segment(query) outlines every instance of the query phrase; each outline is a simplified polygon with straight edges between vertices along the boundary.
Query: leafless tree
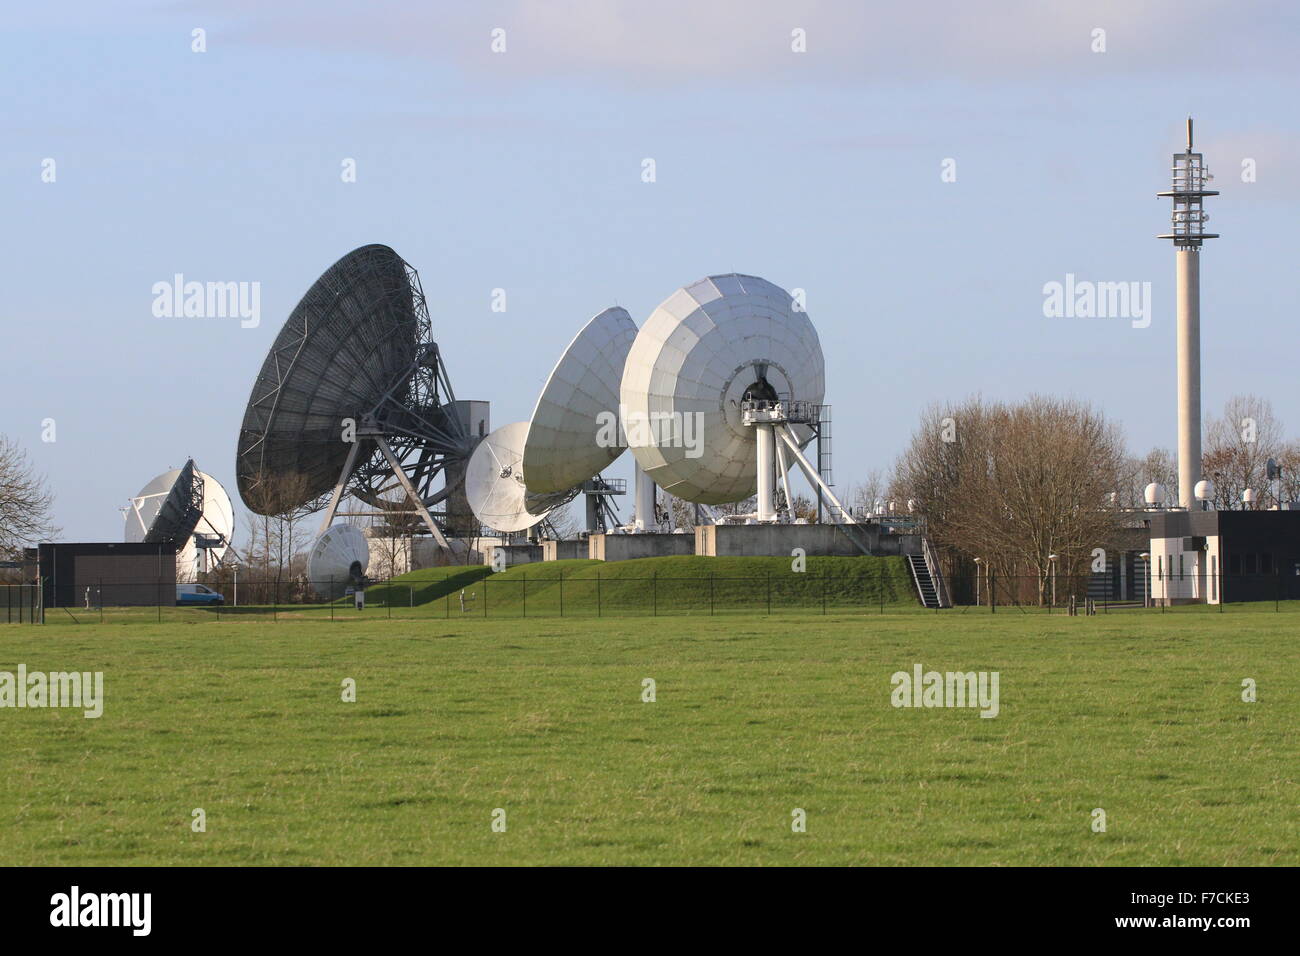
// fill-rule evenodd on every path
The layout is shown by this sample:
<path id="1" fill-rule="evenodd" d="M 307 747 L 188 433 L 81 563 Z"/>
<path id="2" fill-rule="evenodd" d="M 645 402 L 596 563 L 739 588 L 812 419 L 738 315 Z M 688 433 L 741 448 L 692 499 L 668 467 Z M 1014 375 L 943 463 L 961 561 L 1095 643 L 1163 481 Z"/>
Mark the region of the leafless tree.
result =
<path id="1" fill-rule="evenodd" d="M 955 405 L 930 407 L 923 415 L 921 425 L 898 462 L 893 486 L 899 494 L 915 500 L 936 544 L 966 561 L 979 557 L 1007 582 L 1017 575 L 1033 575 L 1038 601 L 1042 602 L 1055 554 L 1057 573 L 1068 577 L 1086 574 L 1094 549 L 1107 547 L 1114 533 L 1113 498 L 1123 475 L 1124 452 L 1121 431 L 1090 406 L 1070 400 L 1033 396 L 1017 404 L 987 403 L 976 397 Z"/>
<path id="2" fill-rule="evenodd" d="M 276 600 L 292 599 L 305 589 L 305 552 L 312 535 L 304 523 L 321 508 L 316 499 L 299 504 L 305 495 L 306 478 L 293 475 L 275 475 L 251 483 L 248 504 L 255 513 L 247 515 L 248 542 L 245 548 L 245 557 L 267 592 L 261 599 L 274 595 Z"/>
<path id="3" fill-rule="evenodd" d="M 1219 511 L 1243 508 L 1242 495 L 1247 488 L 1254 489 L 1262 502 L 1267 492 L 1266 463 L 1269 458 L 1279 456 L 1283 448 L 1283 429 L 1268 400 L 1254 395 L 1237 395 L 1229 399 L 1221 416 L 1211 421 L 1207 429 L 1202 465 L 1202 475 L 1213 480 L 1215 492 L 1212 502 Z"/>
<path id="4" fill-rule="evenodd" d="M 0 554 L 16 559 L 24 546 L 31 546 L 43 538 L 52 538 L 60 532 L 52 523 L 53 496 L 43 476 L 36 472 L 25 451 L 14 441 L 0 433 Z"/>

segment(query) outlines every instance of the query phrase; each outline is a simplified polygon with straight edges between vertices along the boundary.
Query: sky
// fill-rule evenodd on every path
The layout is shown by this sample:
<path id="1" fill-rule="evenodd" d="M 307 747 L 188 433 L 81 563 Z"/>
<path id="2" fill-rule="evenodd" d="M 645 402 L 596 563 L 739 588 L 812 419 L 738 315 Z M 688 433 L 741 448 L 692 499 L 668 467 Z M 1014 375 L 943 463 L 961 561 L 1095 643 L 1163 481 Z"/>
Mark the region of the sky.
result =
<path id="1" fill-rule="evenodd" d="M 155 475 L 192 457 L 235 496 L 234 449 L 252 382 L 281 324 L 318 274 L 355 246 L 385 242 L 417 268 L 457 398 L 490 400 L 493 426 L 527 418 L 554 361 L 583 322 L 615 303 L 641 322 L 676 289 L 712 273 L 753 273 L 804 296 L 825 353 L 838 491 L 893 463 L 926 406 L 975 394 L 1012 401 L 1037 391 L 1092 402 L 1122 426 L 1134 453 L 1175 445 L 1174 253 L 1166 240 L 1169 200 L 1158 200 L 1189 114 L 1221 195 L 1207 203 L 1215 233 L 1202 262 L 1203 399 L 1207 419 L 1234 393 L 1266 396 L 1292 436 L 1300 435 L 1294 281 L 1300 128 L 1300 7 L 1282 2 L 815 2 L 811 0 L 540 0 L 422 3 L 235 0 L 156 2 L 30 4 L 8 10 L 0 47 L 5 99 L 0 140 L 3 383 L 0 430 L 23 445 L 50 482 L 63 541 L 120 540 L 125 502 Z M 179 273 L 188 281 L 260 283 L 259 320 L 155 316 L 153 287 Z M 1151 320 L 1044 316 L 1045 283 L 1086 281 L 1151 283 Z M 606 474 L 630 478 L 630 454 Z M 506 311 L 492 311 L 496 289 L 506 290 Z"/>

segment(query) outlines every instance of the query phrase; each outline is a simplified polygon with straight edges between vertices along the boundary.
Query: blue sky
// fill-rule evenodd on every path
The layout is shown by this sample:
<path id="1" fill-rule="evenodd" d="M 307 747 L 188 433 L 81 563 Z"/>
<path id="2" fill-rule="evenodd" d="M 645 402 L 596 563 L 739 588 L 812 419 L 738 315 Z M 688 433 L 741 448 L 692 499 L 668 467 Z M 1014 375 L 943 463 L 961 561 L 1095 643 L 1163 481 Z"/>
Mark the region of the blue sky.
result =
<path id="1" fill-rule="evenodd" d="M 368 242 L 388 243 L 419 270 L 457 397 L 491 400 L 494 426 L 527 417 L 552 364 L 579 325 L 614 303 L 641 321 L 678 287 L 710 274 L 740 270 L 803 290 L 826 353 L 838 487 L 890 466 L 926 404 L 978 392 L 1001 399 L 1048 391 L 1094 402 L 1123 424 L 1133 451 L 1174 445 L 1173 252 L 1163 241 L 1169 204 L 1157 198 L 1189 112 L 1219 190 L 1201 276 L 1206 417 L 1239 391 L 1267 396 L 1293 436 L 1300 432 L 1293 283 L 1300 115 L 1295 108 L 1300 12 L 1284 3 L 1007 3 L 664 2 L 306 3 L 53 3 L 11 11 L 0 49 L 6 104 L 0 160 L 4 217 L 3 431 L 21 442 L 51 481 L 64 540 L 119 540 L 124 500 L 157 473 L 190 457 L 234 492 L 234 442 L 251 383 L 281 322 L 314 279 L 343 253 Z M 1042 286 L 1070 273 L 1087 280 L 1152 282 L 1154 317 L 1146 330 L 1121 319 L 1045 319 Z M 177 273 L 199 281 L 260 281 L 261 325 L 242 329 L 237 319 L 155 319 L 151 287 Z M 507 312 L 490 311 L 493 289 L 507 290 Z M 340 180 L 343 159 L 357 160 L 357 182 Z M 191 52 L 192 29 L 205 29 L 207 52 Z M 506 53 L 490 51 L 493 29 L 505 29 Z M 56 182 L 41 182 L 43 159 L 56 160 Z M 1240 181 L 1245 158 L 1256 161 L 1257 182 Z M 944 159 L 956 160 L 957 182 L 940 179 Z M 805 30 L 807 53 L 791 51 L 794 29 Z M 40 440 L 45 418 L 57 422 L 57 441 Z M 1092 52 L 1094 28 L 1105 29 L 1106 52 Z M 656 160 L 656 182 L 641 179 L 645 157 Z M 629 455 L 610 474 L 630 475 Z"/>

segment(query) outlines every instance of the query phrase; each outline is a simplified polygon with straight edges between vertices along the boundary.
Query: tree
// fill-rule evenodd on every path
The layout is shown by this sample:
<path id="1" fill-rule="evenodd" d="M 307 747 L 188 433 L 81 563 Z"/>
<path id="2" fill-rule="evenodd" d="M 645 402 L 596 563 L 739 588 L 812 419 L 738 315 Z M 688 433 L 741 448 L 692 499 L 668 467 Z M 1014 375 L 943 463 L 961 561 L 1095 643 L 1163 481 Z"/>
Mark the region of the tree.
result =
<path id="1" fill-rule="evenodd" d="M 293 583 L 305 572 L 305 562 L 300 555 L 310 539 L 310 532 L 303 527 L 303 521 L 321 509 L 320 500 L 314 499 L 301 503 L 307 494 L 305 477 L 296 475 L 262 476 L 260 480 L 250 483 L 250 488 L 245 494 L 246 502 L 254 513 L 247 516 L 248 542 L 245 548 L 245 558 L 259 577 L 266 593 L 261 595 L 261 600 L 293 598 L 293 592 L 285 588 L 286 582 Z"/>
<path id="2" fill-rule="evenodd" d="M 1148 452 L 1143 458 L 1129 457 L 1125 459 L 1117 503 L 1122 507 L 1141 508 L 1146 506 L 1144 494 L 1146 486 L 1152 482 L 1165 486 L 1167 496 L 1166 503 L 1172 503 L 1177 494 L 1178 479 L 1176 458 L 1168 449 L 1157 447 Z"/>
<path id="3" fill-rule="evenodd" d="M 54 500 L 44 477 L 36 472 L 27 455 L 15 441 L 0 433 L 0 553 L 16 560 L 24 546 L 31 546 L 41 539 L 56 536 L 60 531 L 52 523 L 51 514 Z"/>
<path id="4" fill-rule="evenodd" d="M 916 500 L 918 512 L 927 519 L 928 532 L 936 544 L 966 561 L 979 557 L 1005 579 L 1027 572 L 1035 576 L 1038 601 L 1043 601 L 1054 554 L 1058 574 L 1069 577 L 1087 572 L 1094 548 L 1106 548 L 1114 533 L 1113 497 L 1124 475 L 1124 451 L 1121 431 L 1090 406 L 1070 400 L 1033 396 L 1017 404 L 986 403 L 977 396 L 957 405 L 933 406 L 923 414 L 921 425 L 897 463 L 894 488 L 901 495 Z"/>
<path id="5" fill-rule="evenodd" d="M 1266 463 L 1269 458 L 1279 456 L 1283 450 L 1282 426 L 1267 399 L 1250 394 L 1233 396 L 1226 402 L 1222 416 L 1211 421 L 1207 429 L 1202 465 L 1202 476 L 1213 480 L 1215 491 L 1212 501 L 1218 511 L 1243 508 L 1242 495 L 1247 488 L 1254 489 L 1262 502 L 1267 493 Z"/>

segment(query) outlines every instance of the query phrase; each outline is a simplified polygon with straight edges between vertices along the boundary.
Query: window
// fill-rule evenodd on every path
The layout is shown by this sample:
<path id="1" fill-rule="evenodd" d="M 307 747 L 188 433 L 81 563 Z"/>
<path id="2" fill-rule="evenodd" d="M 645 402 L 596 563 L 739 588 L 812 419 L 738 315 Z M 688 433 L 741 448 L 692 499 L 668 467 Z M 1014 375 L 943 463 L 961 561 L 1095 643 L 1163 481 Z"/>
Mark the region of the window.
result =
<path id="1" fill-rule="evenodd" d="M 1273 574 L 1273 563 L 1271 553 L 1264 553 L 1260 555 L 1260 571 L 1264 574 Z"/>
<path id="2" fill-rule="evenodd" d="M 1211 556 L 1210 562 L 1211 566 L 1211 601 L 1218 601 L 1218 583 L 1217 579 L 1218 573 L 1218 556 Z"/>
<path id="3" fill-rule="evenodd" d="M 1229 554 L 1229 573 L 1233 575 L 1239 575 L 1242 569 L 1241 560 L 1241 556 L 1237 554 Z"/>
<path id="4" fill-rule="evenodd" d="M 1257 555 L 1253 554 L 1243 555 L 1243 570 L 1245 574 L 1256 574 L 1258 569 L 1257 559 Z"/>

